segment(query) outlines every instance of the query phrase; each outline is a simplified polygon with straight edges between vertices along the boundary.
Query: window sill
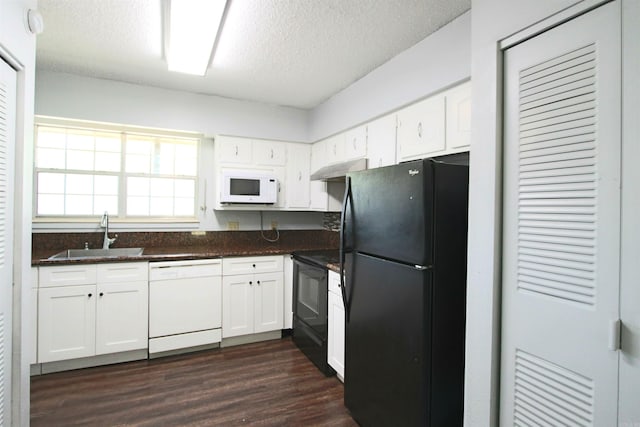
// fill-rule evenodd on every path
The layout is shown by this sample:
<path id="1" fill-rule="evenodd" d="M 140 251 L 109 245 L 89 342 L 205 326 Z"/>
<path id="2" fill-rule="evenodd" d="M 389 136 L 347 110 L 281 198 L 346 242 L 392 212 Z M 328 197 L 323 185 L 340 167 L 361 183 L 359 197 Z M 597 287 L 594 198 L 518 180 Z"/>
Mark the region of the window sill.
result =
<path id="1" fill-rule="evenodd" d="M 189 219 L 172 219 L 162 218 L 154 219 L 124 220 L 110 219 L 109 225 L 110 232 L 125 231 L 174 231 L 199 230 L 200 223 L 197 218 Z M 63 231 L 72 232 L 101 231 L 100 223 L 99 219 L 59 218 L 34 218 L 32 221 L 32 230 L 40 232 L 53 231 L 58 232 Z"/>

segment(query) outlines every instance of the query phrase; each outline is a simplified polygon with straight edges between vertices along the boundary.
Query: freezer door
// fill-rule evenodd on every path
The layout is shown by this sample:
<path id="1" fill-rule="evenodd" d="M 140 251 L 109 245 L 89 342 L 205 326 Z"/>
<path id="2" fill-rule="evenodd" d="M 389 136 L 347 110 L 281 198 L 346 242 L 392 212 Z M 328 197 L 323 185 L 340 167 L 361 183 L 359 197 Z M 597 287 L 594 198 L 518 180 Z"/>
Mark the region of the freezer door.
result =
<path id="1" fill-rule="evenodd" d="M 351 197 L 346 201 L 344 234 L 347 249 L 352 249 L 359 252 L 416 265 L 429 265 L 432 259 L 430 244 L 432 235 L 433 169 L 431 162 L 420 160 L 401 164 L 359 172 L 348 175 L 351 187 Z"/>
<path id="2" fill-rule="evenodd" d="M 345 369 L 345 403 L 355 420 L 366 426 L 421 426 L 427 423 L 430 401 L 427 394 L 430 377 L 431 356 L 427 350 L 431 341 L 431 323 L 430 312 L 432 293 L 430 270 L 420 270 L 405 265 L 358 254 L 351 254 L 347 261 L 347 292 L 350 305 L 350 313 L 346 328 Z"/>

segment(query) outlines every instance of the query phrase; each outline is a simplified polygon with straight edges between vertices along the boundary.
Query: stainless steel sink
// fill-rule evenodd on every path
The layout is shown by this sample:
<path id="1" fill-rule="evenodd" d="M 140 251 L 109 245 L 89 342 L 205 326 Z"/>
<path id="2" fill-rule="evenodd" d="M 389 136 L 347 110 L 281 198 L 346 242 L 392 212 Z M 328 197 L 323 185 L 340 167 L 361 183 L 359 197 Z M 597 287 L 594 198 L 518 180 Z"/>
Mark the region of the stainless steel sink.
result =
<path id="1" fill-rule="evenodd" d="M 111 248 L 109 249 L 69 249 L 56 254 L 48 258 L 53 260 L 58 259 L 74 259 L 97 258 L 135 257 L 142 255 L 144 248 Z"/>

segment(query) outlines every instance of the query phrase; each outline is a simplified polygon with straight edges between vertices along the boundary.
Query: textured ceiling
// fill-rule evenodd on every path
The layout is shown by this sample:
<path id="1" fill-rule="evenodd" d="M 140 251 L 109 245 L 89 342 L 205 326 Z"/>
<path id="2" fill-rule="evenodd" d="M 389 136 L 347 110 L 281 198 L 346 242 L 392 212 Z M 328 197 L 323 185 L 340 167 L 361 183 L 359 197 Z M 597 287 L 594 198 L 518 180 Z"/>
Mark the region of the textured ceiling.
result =
<path id="1" fill-rule="evenodd" d="M 50 70 L 265 103 L 311 109 L 463 13 L 470 8 L 470 0 L 231 0 L 214 59 L 205 77 L 185 75 L 167 71 L 162 50 L 162 0 L 39 0 L 39 9 L 44 17 L 45 31 L 37 38 L 37 67 L 41 70 Z"/>

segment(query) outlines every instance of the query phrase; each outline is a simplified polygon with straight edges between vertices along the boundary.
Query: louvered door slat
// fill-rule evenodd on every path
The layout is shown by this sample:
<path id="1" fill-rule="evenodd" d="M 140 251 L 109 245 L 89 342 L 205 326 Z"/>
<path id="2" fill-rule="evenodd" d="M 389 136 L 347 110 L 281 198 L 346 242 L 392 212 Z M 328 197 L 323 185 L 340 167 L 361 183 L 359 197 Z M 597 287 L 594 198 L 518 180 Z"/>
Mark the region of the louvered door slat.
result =
<path id="1" fill-rule="evenodd" d="M 559 89 L 564 91 L 567 85 L 577 83 L 589 79 L 593 79 L 595 75 L 595 71 L 593 62 L 580 64 L 578 66 L 560 71 L 551 75 L 543 76 L 532 81 L 532 85 L 521 85 L 521 100 L 526 103 L 528 98 L 540 94 L 552 94 Z"/>
<path id="2" fill-rule="evenodd" d="M 555 102 L 586 94 L 591 93 L 596 82 L 595 77 L 589 77 L 575 81 L 571 81 L 566 84 L 529 95 L 520 99 L 520 105 L 523 110 L 546 104 L 552 104 Z"/>
<path id="3" fill-rule="evenodd" d="M 522 109 L 520 117 L 524 119 L 541 114 L 547 114 L 554 111 L 565 108 L 584 104 L 593 103 L 595 100 L 595 95 L 592 91 L 581 95 L 553 102 L 553 105 L 546 104 L 539 106 L 530 108 Z"/>
<path id="4" fill-rule="evenodd" d="M 538 64 L 528 67 L 521 72 L 520 75 L 521 82 L 528 82 L 537 75 L 544 73 L 547 70 L 552 69 L 557 66 L 580 57 L 591 55 L 594 51 L 592 43 L 574 50 L 566 52 L 563 55 L 548 59 Z"/>

